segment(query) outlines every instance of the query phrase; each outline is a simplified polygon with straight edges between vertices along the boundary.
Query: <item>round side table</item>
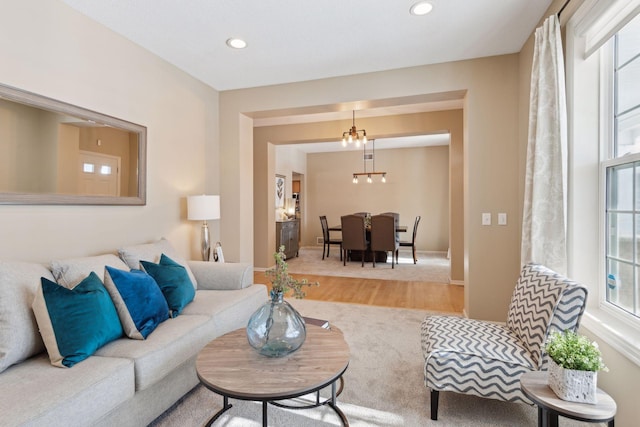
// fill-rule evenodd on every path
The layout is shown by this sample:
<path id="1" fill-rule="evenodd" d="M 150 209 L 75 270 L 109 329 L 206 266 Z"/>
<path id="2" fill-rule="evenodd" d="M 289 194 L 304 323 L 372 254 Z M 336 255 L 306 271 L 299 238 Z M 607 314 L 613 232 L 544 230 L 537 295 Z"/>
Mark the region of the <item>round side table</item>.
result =
<path id="1" fill-rule="evenodd" d="M 520 382 L 523 393 L 538 406 L 538 427 L 558 427 L 558 415 L 581 421 L 595 423 L 607 422 L 609 427 L 614 427 L 614 419 L 617 407 L 613 398 L 600 389 L 597 389 L 597 404 L 571 402 L 560 399 L 551 389 L 548 385 L 548 373 L 544 371 L 527 372 L 521 376 Z"/>

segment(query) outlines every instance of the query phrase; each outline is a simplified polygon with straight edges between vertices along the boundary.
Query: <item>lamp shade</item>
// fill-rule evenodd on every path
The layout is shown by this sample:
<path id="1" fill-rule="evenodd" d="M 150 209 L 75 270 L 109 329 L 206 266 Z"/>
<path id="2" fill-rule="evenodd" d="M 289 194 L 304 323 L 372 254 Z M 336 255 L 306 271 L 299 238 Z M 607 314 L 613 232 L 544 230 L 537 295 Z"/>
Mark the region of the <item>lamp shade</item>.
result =
<path id="1" fill-rule="evenodd" d="M 187 203 L 188 201 L 188 220 L 205 220 L 220 219 L 220 196 L 216 195 L 198 195 L 196 196 L 188 196 Z"/>

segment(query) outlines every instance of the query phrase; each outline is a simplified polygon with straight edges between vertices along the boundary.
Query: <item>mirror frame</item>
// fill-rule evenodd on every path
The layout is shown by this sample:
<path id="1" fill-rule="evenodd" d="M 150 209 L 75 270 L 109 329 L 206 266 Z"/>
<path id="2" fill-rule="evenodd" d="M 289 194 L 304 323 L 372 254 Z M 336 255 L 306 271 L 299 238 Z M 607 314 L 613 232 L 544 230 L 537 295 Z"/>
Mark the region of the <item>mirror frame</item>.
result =
<path id="1" fill-rule="evenodd" d="M 131 197 L 97 196 L 48 193 L 10 193 L 0 192 L 0 205 L 142 205 L 146 205 L 146 140 L 147 130 L 145 126 L 140 125 L 70 104 L 9 86 L 0 84 L 0 98 L 32 107 L 41 108 L 50 111 L 67 115 L 132 132 L 138 134 L 138 195 Z"/>

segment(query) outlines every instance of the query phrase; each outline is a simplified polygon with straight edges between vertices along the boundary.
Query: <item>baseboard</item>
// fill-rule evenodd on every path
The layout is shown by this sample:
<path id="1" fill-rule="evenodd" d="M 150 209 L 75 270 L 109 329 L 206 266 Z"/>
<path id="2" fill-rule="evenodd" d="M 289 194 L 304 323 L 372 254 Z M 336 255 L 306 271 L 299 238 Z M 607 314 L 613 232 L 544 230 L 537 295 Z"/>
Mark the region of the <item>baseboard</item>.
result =
<path id="1" fill-rule="evenodd" d="M 458 280 L 453 280 L 449 279 L 449 284 L 456 285 L 464 286 L 466 282 Z"/>

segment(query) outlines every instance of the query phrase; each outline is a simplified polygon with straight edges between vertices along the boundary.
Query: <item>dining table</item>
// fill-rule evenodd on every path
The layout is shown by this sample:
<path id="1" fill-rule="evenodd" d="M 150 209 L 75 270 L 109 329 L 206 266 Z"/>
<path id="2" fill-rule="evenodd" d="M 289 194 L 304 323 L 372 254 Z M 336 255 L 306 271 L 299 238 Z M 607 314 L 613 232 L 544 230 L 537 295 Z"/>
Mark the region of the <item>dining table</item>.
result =
<path id="1" fill-rule="evenodd" d="M 387 262 L 387 252 L 375 251 L 375 259 L 376 263 L 383 263 Z M 365 253 L 365 262 L 373 262 L 374 254 L 369 247 Z M 356 251 L 350 254 L 350 259 L 353 261 L 361 261 L 361 254 Z M 406 225 L 399 225 L 394 229 L 398 233 L 403 232 L 407 232 L 408 228 Z M 342 226 L 340 225 L 329 226 L 328 230 L 331 231 L 342 232 Z M 370 241 L 370 226 L 367 226 L 366 229 L 367 236 L 367 240 Z"/>
<path id="2" fill-rule="evenodd" d="M 407 226 L 400 225 L 395 228 L 396 232 L 407 232 L 408 228 Z M 331 226 L 327 229 L 330 231 L 342 231 L 342 229 L 341 225 L 334 225 L 336 226 Z M 367 227 L 367 231 L 370 231 L 370 227 Z"/>

